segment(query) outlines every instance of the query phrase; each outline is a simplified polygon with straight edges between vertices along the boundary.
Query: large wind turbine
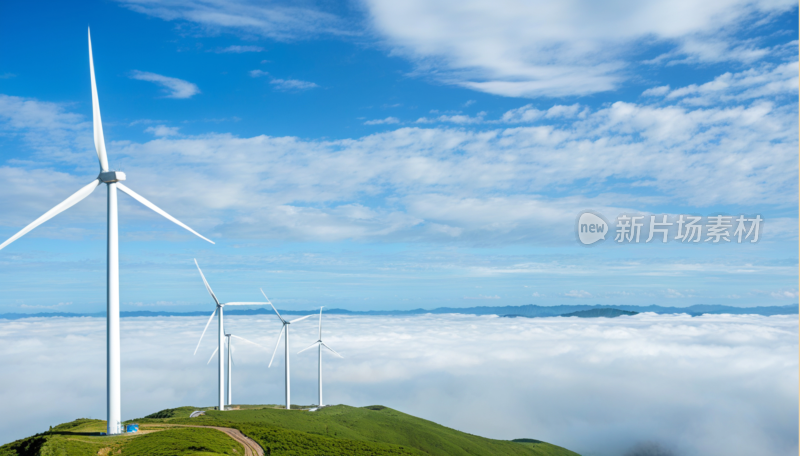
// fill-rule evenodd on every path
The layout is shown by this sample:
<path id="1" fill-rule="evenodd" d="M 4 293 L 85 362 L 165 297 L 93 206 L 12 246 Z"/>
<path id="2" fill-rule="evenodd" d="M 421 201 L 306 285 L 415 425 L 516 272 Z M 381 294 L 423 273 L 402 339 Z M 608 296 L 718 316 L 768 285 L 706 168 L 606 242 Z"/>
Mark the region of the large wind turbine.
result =
<path id="1" fill-rule="evenodd" d="M 261 291 L 267 301 L 271 306 L 282 323 L 282 328 L 276 343 L 276 345 L 270 362 L 268 368 L 270 367 L 273 361 L 282 337 L 285 332 L 285 386 L 286 408 L 288 411 L 290 408 L 290 362 L 289 325 L 311 317 L 314 315 L 309 315 L 290 321 L 283 319 L 262 289 Z"/>
<path id="2" fill-rule="evenodd" d="M 122 184 L 126 177 L 124 172 L 110 170 L 104 141 L 94 69 L 90 33 L 89 34 L 89 45 L 90 71 L 92 91 L 94 143 L 100 166 L 100 174 L 96 179 L 47 212 L 0 245 L 0 250 L 58 214 L 68 209 L 87 197 L 102 183 L 107 184 L 107 432 L 109 434 L 121 434 L 120 342 L 119 323 L 119 281 L 117 188 L 152 210 L 203 239 L 213 244 L 213 241 L 209 240 L 168 214 L 134 191 Z"/>
<path id="3" fill-rule="evenodd" d="M 321 331 L 322 309 L 324 306 L 320 307 L 319 326 L 319 336 L 318 341 L 297 353 L 299 354 L 316 346 L 318 347 L 318 392 L 319 394 L 318 407 L 323 407 L 322 382 L 322 348 L 324 347 L 338 357 L 343 358 L 341 355 L 325 344 L 322 340 Z"/>
<path id="4" fill-rule="evenodd" d="M 236 335 L 230 334 L 225 334 L 227 351 L 227 360 L 228 364 L 227 369 L 227 405 L 232 405 L 232 366 L 233 362 L 232 353 L 232 343 L 231 338 L 233 337 L 257 346 L 262 349 L 267 350 L 263 346 Z M 208 365 L 220 349 L 216 348 L 207 363 Z"/>
<path id="5" fill-rule="evenodd" d="M 194 353 L 196 354 L 205 333 L 215 315 L 218 315 L 218 345 L 217 349 L 221 354 L 223 351 L 224 338 L 225 336 L 223 318 L 223 310 L 224 306 L 235 305 L 263 305 L 263 302 L 236 302 L 220 303 L 207 281 L 195 258 L 195 263 L 201 276 L 207 290 L 216 303 L 216 307 L 209 319 L 204 329 Z M 224 365 L 225 363 L 224 356 L 219 356 L 219 406 L 218 410 L 223 411 L 225 406 L 224 383 Z"/>

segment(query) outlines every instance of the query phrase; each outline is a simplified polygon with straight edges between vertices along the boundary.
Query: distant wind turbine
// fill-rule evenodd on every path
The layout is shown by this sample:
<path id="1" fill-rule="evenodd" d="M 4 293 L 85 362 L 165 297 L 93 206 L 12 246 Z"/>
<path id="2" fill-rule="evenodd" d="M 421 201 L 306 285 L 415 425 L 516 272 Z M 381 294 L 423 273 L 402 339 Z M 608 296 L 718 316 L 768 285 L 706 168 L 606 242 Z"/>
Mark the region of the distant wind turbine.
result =
<path id="1" fill-rule="evenodd" d="M 122 433 L 121 424 L 120 347 L 119 301 L 118 213 L 117 188 L 157 213 L 210 243 L 214 243 L 167 213 L 134 191 L 122 184 L 126 177 L 124 172 L 110 170 L 104 140 L 92 54 L 90 31 L 88 37 L 93 109 L 93 122 L 94 142 L 100 166 L 100 173 L 98 177 L 1 244 L 0 250 L 40 225 L 73 206 L 90 195 L 102 183 L 107 184 L 107 435 Z"/>
<path id="2" fill-rule="evenodd" d="M 267 350 L 265 347 L 241 337 L 231 334 L 225 334 L 227 351 L 227 360 L 228 364 L 227 369 L 227 404 L 229 407 L 232 403 L 232 366 L 233 362 L 232 353 L 233 349 L 231 339 L 233 337 L 257 346 L 262 349 Z M 208 365 L 220 349 L 216 348 L 207 363 Z"/>
<path id="3" fill-rule="evenodd" d="M 195 258 L 195 263 L 207 290 L 216 304 L 216 308 L 212 313 L 201 335 L 194 353 L 196 355 L 203 337 L 214 316 L 218 314 L 218 345 L 217 350 L 222 353 L 224 341 L 223 340 L 225 335 L 223 317 L 223 310 L 224 306 L 237 305 L 263 305 L 263 302 L 236 302 L 220 303 L 207 281 Z M 218 410 L 223 411 L 225 406 L 224 383 L 224 365 L 225 363 L 224 356 L 219 356 L 219 370 L 218 374 L 219 386 L 219 406 Z"/>
<path id="4" fill-rule="evenodd" d="M 318 347 L 318 391 L 319 395 L 318 406 L 323 408 L 322 380 L 322 349 L 323 347 L 342 359 L 343 357 L 327 345 L 322 340 L 321 331 L 322 309 L 324 306 L 320 308 L 319 325 L 319 339 L 315 343 L 297 353 L 299 354 L 316 346 Z"/>
<path id="5" fill-rule="evenodd" d="M 289 325 L 295 323 L 313 316 L 313 314 L 289 321 L 283 319 L 262 289 L 261 291 L 267 301 L 271 306 L 282 323 L 282 328 L 276 343 L 268 368 L 270 367 L 273 361 L 282 337 L 285 332 L 285 385 L 286 409 L 290 410 L 290 362 Z"/>

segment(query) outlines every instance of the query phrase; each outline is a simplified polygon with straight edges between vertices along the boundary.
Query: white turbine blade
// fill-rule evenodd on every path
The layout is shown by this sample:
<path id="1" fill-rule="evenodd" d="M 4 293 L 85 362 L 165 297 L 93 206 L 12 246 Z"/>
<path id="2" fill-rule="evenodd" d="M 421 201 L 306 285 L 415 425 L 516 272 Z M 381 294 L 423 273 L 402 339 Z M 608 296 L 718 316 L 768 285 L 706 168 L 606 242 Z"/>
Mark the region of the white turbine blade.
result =
<path id="1" fill-rule="evenodd" d="M 311 315 L 307 315 L 303 317 L 293 320 L 289 321 L 289 323 L 295 323 L 303 320 L 314 316 L 312 313 Z"/>
<path id="2" fill-rule="evenodd" d="M 269 304 L 271 305 L 276 314 L 282 322 L 286 322 L 281 316 L 277 310 L 266 295 L 263 291 L 263 289 L 260 289 L 260 290 Z"/>
<path id="3" fill-rule="evenodd" d="M 343 358 L 343 356 L 339 354 L 334 350 L 328 346 L 323 342 L 320 342 L 321 345 L 333 353 L 337 356 L 341 358 Z"/>
<path id="4" fill-rule="evenodd" d="M 299 354 L 316 346 L 320 344 L 319 340 L 308 347 L 298 352 L 297 354 Z"/>
<path id="5" fill-rule="evenodd" d="M 76 192 L 65 200 L 41 216 L 0 245 L 0 249 L 2 249 L 17 239 L 21 237 L 43 223 L 76 204 L 91 194 L 96 187 L 102 182 L 98 178 Z"/>
<path id="6" fill-rule="evenodd" d="M 223 304 L 226 306 L 233 305 L 260 305 L 267 304 L 264 302 L 228 302 Z"/>
<path id="7" fill-rule="evenodd" d="M 207 281 L 203 274 L 201 269 L 198 263 L 195 258 L 194 260 L 195 262 L 199 272 L 207 290 L 210 294 L 214 300 L 217 305 L 221 305 Z"/>
<path id="8" fill-rule="evenodd" d="M 212 320 L 216 313 L 216 307 L 213 313 L 212 311 L 211 317 L 209 319 L 199 340 L 196 348 L 194 353 L 196 356 L 197 350 L 198 350 L 203 337 Z"/>
<path id="9" fill-rule="evenodd" d="M 93 60 L 90 31 L 89 29 L 88 34 L 90 65 L 91 84 L 92 88 L 93 118 L 94 142 L 101 169 L 104 172 L 109 170 L 107 156 L 105 146 L 99 104 Z"/>
<path id="10" fill-rule="evenodd" d="M 322 307 L 320 308 L 319 323 L 319 332 L 318 337 L 320 341 L 322 337 L 321 335 L 321 331 L 322 313 Z"/>
<path id="11" fill-rule="evenodd" d="M 267 350 L 269 350 L 268 349 L 254 342 L 248 340 L 242 337 L 237 336 L 235 335 L 231 335 L 231 337 L 239 339 L 243 341 L 254 345 L 262 349 Z"/>
<path id="12" fill-rule="evenodd" d="M 271 365 L 274 360 L 275 355 L 276 353 L 285 329 L 285 325 L 283 325 L 281 331 L 277 340 L 275 348 L 273 352 L 272 357 L 268 366 L 268 368 L 272 366 Z"/>
<path id="13" fill-rule="evenodd" d="M 189 231 L 199 237 L 215 245 L 215 243 L 209 239 L 201 235 L 186 225 L 156 206 L 154 204 L 124 185 L 120 182 L 118 182 L 117 187 L 147 207 L 171 221 Z"/>
<path id="14" fill-rule="evenodd" d="M 215 348 L 214 352 L 212 354 L 207 363 L 207 365 L 210 364 L 211 360 L 213 359 L 216 354 L 218 350 L 218 348 Z"/>

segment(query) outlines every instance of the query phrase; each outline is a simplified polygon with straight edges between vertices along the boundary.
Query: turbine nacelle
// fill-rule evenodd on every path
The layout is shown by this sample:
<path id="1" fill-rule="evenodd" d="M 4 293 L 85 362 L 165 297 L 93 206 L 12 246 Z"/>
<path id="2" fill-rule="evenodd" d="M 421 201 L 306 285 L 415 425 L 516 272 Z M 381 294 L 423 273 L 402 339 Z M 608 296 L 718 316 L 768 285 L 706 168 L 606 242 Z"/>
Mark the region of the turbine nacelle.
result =
<path id="1" fill-rule="evenodd" d="M 99 174 L 98 178 L 101 182 L 106 183 L 111 183 L 118 182 L 126 180 L 126 176 L 124 172 L 118 171 L 104 171 Z"/>

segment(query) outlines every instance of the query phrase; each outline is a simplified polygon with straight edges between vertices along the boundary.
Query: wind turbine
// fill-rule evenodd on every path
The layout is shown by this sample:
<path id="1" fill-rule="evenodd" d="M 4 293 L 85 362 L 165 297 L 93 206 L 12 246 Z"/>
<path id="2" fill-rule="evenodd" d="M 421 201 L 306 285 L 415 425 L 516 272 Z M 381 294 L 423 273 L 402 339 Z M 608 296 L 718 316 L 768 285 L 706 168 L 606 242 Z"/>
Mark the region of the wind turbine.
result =
<path id="1" fill-rule="evenodd" d="M 92 92 L 94 142 L 100 166 L 100 172 L 98 177 L 37 219 L 0 245 L 0 250 L 40 225 L 73 206 L 90 195 L 102 183 L 107 184 L 107 434 L 121 434 L 121 413 L 120 358 L 119 291 L 118 224 L 117 188 L 157 213 L 210 243 L 214 243 L 168 214 L 134 191 L 122 184 L 126 177 L 124 172 L 110 170 L 104 140 L 93 62 L 90 31 L 88 37 L 89 46 L 90 72 Z"/>
<path id="2" fill-rule="evenodd" d="M 325 344 L 322 340 L 321 331 L 322 309 L 324 306 L 320 307 L 319 328 L 319 339 L 315 343 L 297 353 L 299 354 L 316 346 L 318 347 L 318 373 L 319 385 L 318 390 L 319 396 L 318 407 L 323 407 L 322 384 L 322 348 L 324 347 L 338 357 L 343 358 L 343 357 L 331 348 Z"/>
<path id="3" fill-rule="evenodd" d="M 268 368 L 271 367 L 281 339 L 285 332 L 285 385 L 286 409 L 290 410 L 290 362 L 289 325 L 311 317 L 313 314 L 289 321 L 283 319 L 262 289 L 261 291 L 267 301 L 271 306 L 282 323 L 282 328 L 280 333 L 270 362 Z"/>
<path id="4" fill-rule="evenodd" d="M 224 343 L 223 339 L 225 335 L 223 319 L 223 310 L 224 306 L 235 305 L 263 305 L 263 302 L 236 302 L 220 303 L 207 281 L 195 258 L 195 263 L 207 290 L 216 304 L 215 310 L 212 313 L 201 335 L 194 353 L 196 355 L 203 337 L 214 316 L 218 314 L 218 345 L 217 349 L 222 353 Z M 225 361 L 223 356 L 219 356 L 219 406 L 218 410 L 223 411 L 225 406 L 224 399 L 224 365 Z"/>
<path id="5" fill-rule="evenodd" d="M 232 405 L 232 389 L 231 384 L 232 369 L 231 367 L 233 363 L 232 354 L 232 348 L 231 337 L 236 338 L 254 345 L 266 350 L 263 346 L 236 335 L 230 334 L 225 334 L 226 340 L 228 365 L 227 372 L 227 405 Z M 216 347 L 207 363 L 208 365 L 217 353 L 219 349 Z"/>

